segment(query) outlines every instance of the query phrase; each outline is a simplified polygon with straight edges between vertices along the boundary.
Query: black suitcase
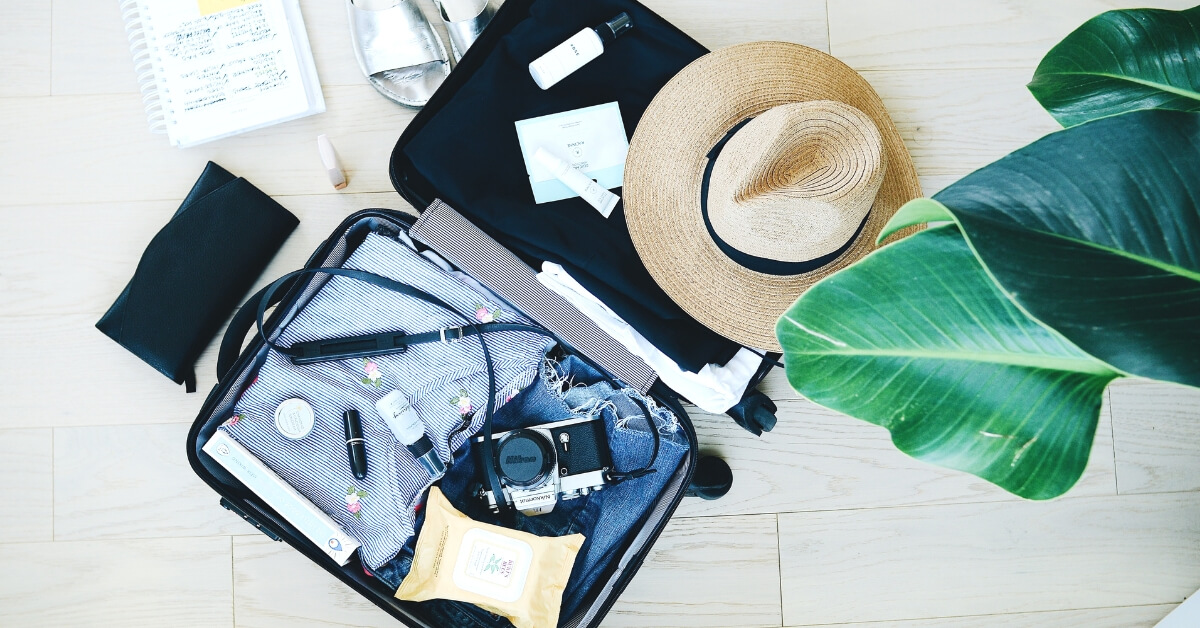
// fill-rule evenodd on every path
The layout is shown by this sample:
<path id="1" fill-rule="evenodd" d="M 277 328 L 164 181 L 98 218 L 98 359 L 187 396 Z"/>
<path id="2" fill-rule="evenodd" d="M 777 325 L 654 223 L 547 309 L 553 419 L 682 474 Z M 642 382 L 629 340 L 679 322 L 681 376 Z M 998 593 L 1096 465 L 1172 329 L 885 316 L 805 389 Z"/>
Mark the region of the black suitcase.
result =
<path id="1" fill-rule="evenodd" d="M 187 448 L 192 469 L 221 496 L 221 505 L 236 513 L 272 539 L 284 541 L 408 626 L 433 626 L 421 604 L 395 600 L 392 589 L 366 573 L 356 557 L 341 567 L 250 492 L 201 450 L 254 377 L 269 349 L 257 334 L 243 350 L 242 341 L 254 325 L 262 291 L 235 315 L 224 338 L 218 360 L 218 383 L 209 394 L 188 435 Z M 619 11 L 629 11 L 642 28 L 686 55 L 698 56 L 706 52 L 700 45 L 634 1 L 600 0 L 585 3 L 574 0 L 509 0 L 430 103 L 411 124 L 399 140 L 391 164 L 392 178 L 399 192 L 416 207 L 424 209 L 423 221 L 436 216 L 462 218 L 439 199 L 448 191 L 429 186 L 403 152 L 406 145 L 457 91 L 469 85 L 472 74 L 516 26 L 548 7 L 577 16 L 546 37 L 562 40 L 585 26 L 607 19 Z M 580 627 L 598 625 L 636 572 L 681 500 L 688 494 L 699 460 L 695 431 L 676 394 L 658 382 L 630 364 L 615 341 L 596 343 L 594 337 L 585 343 L 590 348 L 600 347 L 601 363 L 588 354 L 572 349 L 576 339 L 559 336 L 564 348 L 596 368 L 638 388 L 677 416 L 689 443 L 687 455 L 637 527 L 621 541 L 618 559 L 612 561 L 572 615 L 560 617 L 559 626 Z M 347 217 L 312 255 L 304 268 L 340 266 L 369 232 L 409 231 L 415 224 L 412 216 L 389 210 L 365 210 Z M 302 276 L 276 295 L 279 304 L 263 326 L 264 334 L 272 336 L 314 295 L 328 276 Z M 620 98 L 627 125 L 633 124 L 660 85 L 636 86 L 641 107 Z M 774 408 L 754 388 L 770 368 L 765 364 L 752 381 L 744 404 L 760 409 L 759 424 L 774 423 L 762 417 Z M 433 246 L 444 257 L 474 276 L 464 261 L 486 271 L 487 259 L 464 260 Z M 500 246 L 486 248 L 488 255 L 511 257 L 510 263 L 522 263 Z M 563 110 L 595 103 L 550 104 L 549 110 Z M 550 111 L 520 110 L 516 120 Z M 663 83 L 674 72 L 663 68 Z M 482 230 L 478 235 L 494 244 Z M 475 276 L 487 286 L 488 278 Z M 463 229 L 477 229 L 467 223 Z"/>

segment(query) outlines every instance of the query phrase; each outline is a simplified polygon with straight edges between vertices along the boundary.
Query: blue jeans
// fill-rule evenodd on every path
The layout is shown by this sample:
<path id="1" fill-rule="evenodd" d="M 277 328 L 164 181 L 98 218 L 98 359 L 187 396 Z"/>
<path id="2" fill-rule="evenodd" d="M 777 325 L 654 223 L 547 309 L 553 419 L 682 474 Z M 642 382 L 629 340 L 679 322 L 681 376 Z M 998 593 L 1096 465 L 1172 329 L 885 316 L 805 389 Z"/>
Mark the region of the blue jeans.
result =
<path id="1" fill-rule="evenodd" d="M 604 419 L 614 465 L 618 471 L 629 471 L 647 465 L 652 448 L 652 437 L 641 407 L 630 399 L 630 395 L 647 402 L 654 413 L 660 436 L 660 450 L 653 466 L 656 472 L 571 500 L 560 500 L 552 512 L 535 516 L 516 515 L 511 527 L 542 536 L 560 536 L 579 532 L 586 536 L 563 597 L 560 618 L 568 618 L 580 608 L 581 603 L 616 555 L 616 551 L 636 529 L 652 503 L 658 498 L 688 450 L 688 441 L 673 414 L 631 390 L 615 390 L 597 371 L 572 355 L 555 366 L 544 365 L 542 375 L 496 412 L 492 422 L 494 433 L 563 420 L 575 416 L 586 416 Z M 503 524 L 474 493 L 480 482 L 475 458 L 466 446 L 455 452 L 454 461 L 440 485 L 445 496 L 460 510 L 479 522 Z M 420 604 L 433 620 L 454 626 L 507 627 L 508 622 L 474 606 L 456 602 L 437 600 Z M 411 565 L 413 539 L 393 562 L 374 572 L 377 578 L 396 589 Z"/>

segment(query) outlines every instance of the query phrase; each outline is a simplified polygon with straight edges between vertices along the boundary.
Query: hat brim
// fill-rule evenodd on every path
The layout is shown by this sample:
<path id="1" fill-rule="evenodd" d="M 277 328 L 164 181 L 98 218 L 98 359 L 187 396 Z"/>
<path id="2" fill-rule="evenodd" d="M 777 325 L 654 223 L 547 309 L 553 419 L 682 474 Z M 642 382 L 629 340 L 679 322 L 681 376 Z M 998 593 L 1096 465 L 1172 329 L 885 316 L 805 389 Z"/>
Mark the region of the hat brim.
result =
<path id="1" fill-rule="evenodd" d="M 803 291 L 824 277 L 853 263 L 876 248 L 875 242 L 884 225 L 904 203 L 922 195 L 912 159 L 879 96 L 860 74 L 827 53 L 799 45 L 781 42 L 753 42 L 724 48 L 697 59 L 672 78 L 654 98 L 639 122 L 629 146 L 623 183 L 624 211 L 632 240 L 645 266 L 662 289 L 689 315 L 718 333 L 744 345 L 773 352 L 781 350 L 774 333 L 775 322 Z M 834 99 L 861 110 L 877 124 L 887 158 L 887 171 L 864 227 L 852 245 L 834 261 L 813 272 L 779 277 L 749 270 L 724 255 L 709 236 L 701 214 L 700 191 L 708 151 L 738 123 L 784 103 Z M 902 237 L 917 229 L 907 229 L 894 237 Z"/>

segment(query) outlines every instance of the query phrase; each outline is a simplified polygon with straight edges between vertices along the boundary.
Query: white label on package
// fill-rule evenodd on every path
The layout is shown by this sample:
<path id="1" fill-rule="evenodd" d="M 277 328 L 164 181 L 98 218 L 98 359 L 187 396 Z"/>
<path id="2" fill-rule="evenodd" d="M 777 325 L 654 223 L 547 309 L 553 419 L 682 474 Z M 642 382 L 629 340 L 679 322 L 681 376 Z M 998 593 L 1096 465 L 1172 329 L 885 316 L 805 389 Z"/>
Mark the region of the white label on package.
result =
<path id="1" fill-rule="evenodd" d="M 539 147 L 567 162 L 606 189 L 616 188 L 622 185 L 628 142 L 618 103 L 613 102 L 515 122 L 519 142 L 536 203 L 545 203 L 579 196 L 556 178 L 553 172 L 533 157 Z"/>
<path id="2" fill-rule="evenodd" d="M 511 602 L 521 598 L 533 559 L 532 547 L 527 543 L 478 528 L 472 528 L 464 533 L 453 574 L 454 584 L 463 590 L 487 596 L 500 601 Z"/>

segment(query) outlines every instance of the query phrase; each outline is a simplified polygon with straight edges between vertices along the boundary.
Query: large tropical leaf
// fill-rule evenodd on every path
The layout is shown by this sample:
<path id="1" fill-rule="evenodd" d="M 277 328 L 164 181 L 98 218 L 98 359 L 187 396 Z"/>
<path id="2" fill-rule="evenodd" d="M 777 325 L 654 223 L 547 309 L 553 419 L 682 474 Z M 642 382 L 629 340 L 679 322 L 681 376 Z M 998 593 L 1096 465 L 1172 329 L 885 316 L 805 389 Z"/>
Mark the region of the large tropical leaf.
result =
<path id="1" fill-rule="evenodd" d="M 884 229 L 881 238 L 905 226 L 933 220 L 953 220 L 959 224 L 975 252 L 1002 289 L 1018 305 L 1093 356 L 1127 373 L 1200 387 L 1200 114 L 1158 110 L 1137 112 L 1096 121 L 1055 133 L 971 174 L 929 199 L 919 199 L 904 206 Z"/>
<path id="2" fill-rule="evenodd" d="M 1094 119 L 1142 109 L 1200 110 L 1200 6 L 1183 11 L 1144 9 L 1110 11 L 1090 20 L 1068 36 L 1047 54 L 1037 68 L 1029 88 L 1037 100 L 1064 126 L 1072 126 Z"/>
<path id="3" fill-rule="evenodd" d="M 1060 495 L 1075 483 L 1084 469 L 1095 431 L 1104 387 L 1119 374 L 1027 316 L 999 292 L 955 226 L 948 225 L 918 233 L 888 246 L 810 288 L 778 321 L 776 331 L 785 354 L 786 373 L 792 386 L 814 402 L 885 427 L 899 449 L 917 458 L 974 474 L 1028 499 L 1045 499 Z"/>

